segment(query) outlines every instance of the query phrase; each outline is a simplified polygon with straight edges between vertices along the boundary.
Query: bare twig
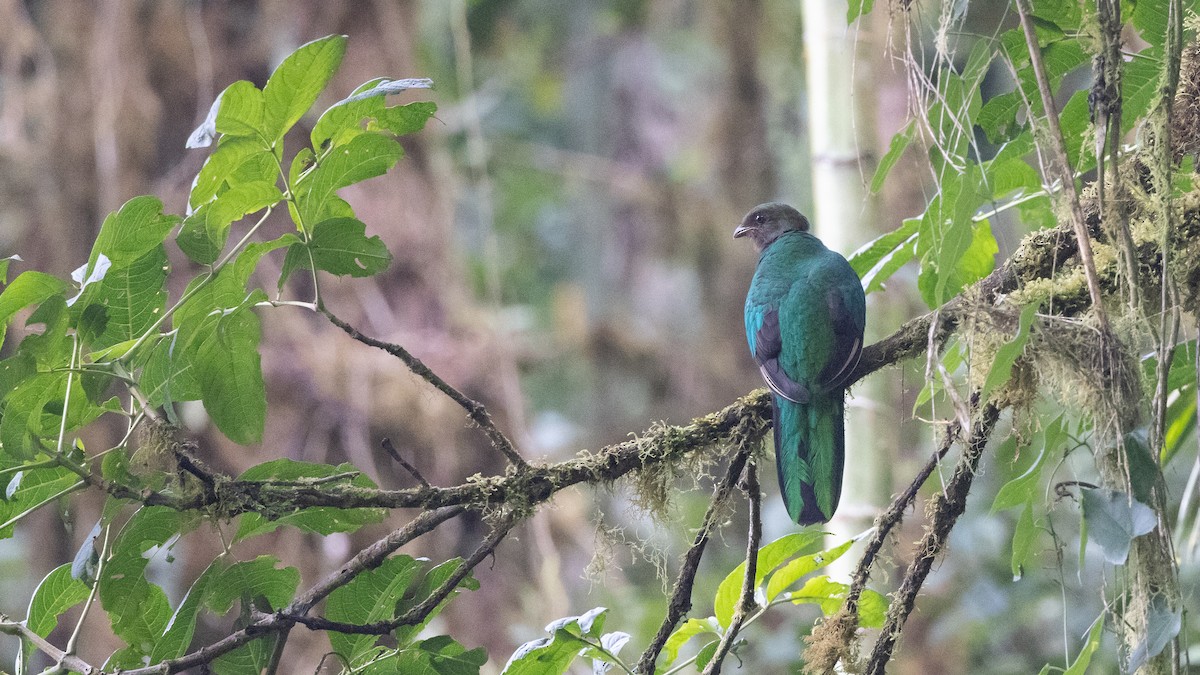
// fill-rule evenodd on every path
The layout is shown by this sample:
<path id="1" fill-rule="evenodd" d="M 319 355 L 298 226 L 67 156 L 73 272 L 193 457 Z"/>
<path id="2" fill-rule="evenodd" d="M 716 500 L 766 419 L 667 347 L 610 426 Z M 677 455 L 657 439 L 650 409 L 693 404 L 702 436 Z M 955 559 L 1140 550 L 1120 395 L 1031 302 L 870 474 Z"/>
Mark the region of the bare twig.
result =
<path id="1" fill-rule="evenodd" d="M 745 488 L 749 507 L 749 528 L 746 557 L 746 566 L 739 601 L 732 619 L 713 656 L 704 670 L 704 675 L 713 675 L 720 672 L 723 662 L 733 645 L 749 613 L 756 609 L 755 592 L 757 573 L 757 559 L 762 534 L 761 511 L 761 493 L 754 465 L 752 461 L 746 468 Z"/>
<path id="2" fill-rule="evenodd" d="M 381 442 L 381 445 L 391 458 L 395 461 L 411 475 L 423 487 L 432 487 L 431 485 L 413 465 L 408 462 L 402 457 L 394 446 L 390 438 L 384 437 Z"/>
<path id="3" fill-rule="evenodd" d="M 679 622 L 691 610 L 691 594 L 700 561 L 713 529 L 724 508 L 725 503 L 738 480 L 754 447 L 754 443 L 744 442 L 734 456 L 725 475 L 717 486 L 700 528 L 697 532 L 693 543 L 686 553 L 670 597 L 666 615 L 655 636 L 638 661 L 635 671 L 647 675 L 654 673 L 656 660 L 667 640 Z"/>
<path id="4" fill-rule="evenodd" d="M 883 675 L 904 625 L 914 606 L 916 597 L 929 573 L 934 561 L 944 548 L 950 532 L 959 517 L 965 511 L 966 501 L 980 458 L 1001 411 L 994 405 L 988 402 L 974 421 L 970 438 L 943 493 L 934 497 L 932 522 L 926 534 L 916 547 L 916 557 L 909 566 L 888 610 L 886 622 L 874 647 L 866 669 L 867 675 Z"/>
<path id="5" fill-rule="evenodd" d="M 333 314 L 326 308 L 322 307 L 318 310 L 327 317 L 331 323 L 344 331 L 353 339 L 369 346 L 381 349 L 401 360 L 412 372 L 424 379 L 459 405 L 467 412 L 469 418 L 482 429 L 493 446 L 506 457 L 511 464 L 521 470 L 529 468 L 527 462 L 520 456 L 511 442 L 495 424 L 485 406 L 467 396 L 441 378 L 420 360 L 400 345 L 386 342 L 365 335 Z"/>
<path id="6" fill-rule="evenodd" d="M 68 654 L 51 643 L 37 633 L 29 629 L 24 622 L 10 620 L 7 616 L 0 614 L 0 633 L 16 636 L 29 641 L 40 651 L 47 655 L 62 668 L 86 675 L 99 674 L 100 670 L 76 656 Z"/>

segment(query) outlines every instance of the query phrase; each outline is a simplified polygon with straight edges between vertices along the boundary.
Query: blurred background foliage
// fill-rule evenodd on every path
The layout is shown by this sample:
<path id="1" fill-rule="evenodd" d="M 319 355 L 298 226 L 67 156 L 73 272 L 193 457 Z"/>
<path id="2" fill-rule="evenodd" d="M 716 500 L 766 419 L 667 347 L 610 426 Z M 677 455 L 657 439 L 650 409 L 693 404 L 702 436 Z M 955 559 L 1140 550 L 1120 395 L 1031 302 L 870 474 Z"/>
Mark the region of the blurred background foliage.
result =
<path id="1" fill-rule="evenodd" d="M 485 403 L 529 456 L 554 461 L 634 435 L 660 421 L 684 423 L 760 385 L 744 346 L 741 309 L 755 254 L 730 240 L 734 224 L 754 204 L 778 198 L 812 213 L 802 12 L 793 0 L 381 0 L 350 2 L 311 0 L 0 0 L 0 256 L 19 253 L 31 267 L 64 277 L 84 261 L 104 215 L 137 194 L 155 194 L 177 213 L 205 156 L 183 144 L 222 87 L 241 78 L 261 85 L 276 63 L 298 45 L 331 32 L 350 35 L 349 52 L 329 91 L 338 96 L 373 76 L 433 78 L 439 113 L 419 136 L 404 138 L 408 157 L 392 173 L 343 193 L 396 258 L 387 273 L 367 279 L 335 280 L 322 288 L 327 306 L 367 333 L 404 345 L 465 393 Z M 385 355 L 354 343 L 319 318 L 298 310 L 264 324 L 263 360 L 270 406 L 264 447 L 238 447 L 209 429 L 200 409 L 188 418 L 207 460 L 232 473 L 276 456 L 328 463 L 351 461 L 386 487 L 409 486 L 413 480 L 379 450 L 385 436 L 433 482 L 448 484 L 504 466 L 457 409 Z M 476 570 L 483 587 L 450 606 L 437 629 L 488 651 L 497 670 L 516 645 L 539 636 L 546 622 L 599 605 L 610 606 L 609 629 L 630 631 L 641 646 L 662 618 L 665 580 L 698 523 L 709 492 L 692 476 L 677 476 L 680 490 L 666 509 L 649 515 L 630 486 L 565 493 L 500 547 L 494 566 Z M 897 673 L 1028 673 L 1064 659 L 1100 611 L 1103 568 L 1090 554 L 1083 569 L 1059 562 L 1078 549 L 1078 508 L 1068 503 L 1052 515 L 1058 547 L 1041 552 L 1017 583 L 1008 565 L 1012 514 L 987 514 L 997 486 L 1024 461 L 1002 448 L 991 455 L 973 502 L 906 632 L 892 669 Z M 863 182 L 908 116 L 910 100 L 897 47 L 915 39 L 914 55 L 936 48 L 939 8 L 918 9 L 912 34 L 890 26 L 886 7 L 856 24 L 856 82 L 870 125 L 860 130 Z M 101 505 L 83 500 L 41 513 L 0 546 L 0 611 L 20 617 L 35 580 L 74 553 Z M 871 451 L 904 484 L 931 449 L 922 423 L 908 414 L 925 377 L 918 366 L 881 374 L 886 384 L 852 400 L 852 411 L 892 408 L 898 416 Z M 874 205 L 876 232 L 860 232 L 852 248 L 922 212 L 934 184 L 916 145 L 905 154 Z M 383 530 L 384 525 L 351 535 L 319 537 L 284 531 L 249 543 L 245 555 L 270 549 L 315 579 Z M 781 673 L 794 666 L 815 610 L 783 610 L 757 625 L 746 658 Z M 912 273 L 904 270 L 878 300 L 869 321 L 883 334 L 920 309 Z M 696 612 L 745 551 L 738 527 L 725 529 L 702 566 Z M 1016 24 L 1000 3 L 973 3 L 951 42 L 964 60 L 973 39 Z M 215 552 L 190 538 L 156 580 L 177 597 Z M 442 557 L 465 553 L 479 521 L 462 520 L 457 534 L 422 540 L 407 552 Z M 992 220 L 1002 259 L 1028 229 L 1008 213 Z M 776 497 L 764 502 L 767 540 L 793 529 Z M 316 663 L 328 645 L 295 637 L 288 653 L 300 663 Z M 1000 67 L 984 80 L 984 98 L 1013 86 Z M 95 663 L 113 646 L 92 641 L 80 655 Z M 271 237 L 289 228 L 285 216 L 268 225 Z M 910 518 L 901 542 L 920 530 L 920 518 Z M 1063 90 L 1086 85 L 1086 67 Z M 191 264 L 173 249 L 172 265 Z"/>

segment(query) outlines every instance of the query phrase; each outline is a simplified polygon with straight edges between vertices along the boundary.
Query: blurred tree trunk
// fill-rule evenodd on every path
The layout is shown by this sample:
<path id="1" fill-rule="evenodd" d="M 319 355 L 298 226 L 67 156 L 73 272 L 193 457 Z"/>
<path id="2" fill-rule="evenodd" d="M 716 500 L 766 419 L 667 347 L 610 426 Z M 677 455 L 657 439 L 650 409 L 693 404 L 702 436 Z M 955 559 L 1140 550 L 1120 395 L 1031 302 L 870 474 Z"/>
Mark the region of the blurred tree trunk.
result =
<path id="1" fill-rule="evenodd" d="M 847 255 L 882 232 L 877 222 L 875 198 L 866 188 L 875 166 L 875 54 L 880 50 L 846 24 L 846 3 L 842 0 L 806 0 L 802 3 L 806 60 L 809 139 L 811 149 L 814 229 L 828 247 Z M 878 506 L 886 503 L 891 493 L 890 452 L 882 439 L 895 438 L 896 421 L 888 401 L 893 388 L 886 374 L 878 374 L 856 388 L 847 408 L 846 439 L 847 457 L 840 508 L 829 527 L 839 541 L 869 528 Z M 872 343 L 884 335 L 880 304 L 873 295 L 868 299 L 866 343 Z"/>

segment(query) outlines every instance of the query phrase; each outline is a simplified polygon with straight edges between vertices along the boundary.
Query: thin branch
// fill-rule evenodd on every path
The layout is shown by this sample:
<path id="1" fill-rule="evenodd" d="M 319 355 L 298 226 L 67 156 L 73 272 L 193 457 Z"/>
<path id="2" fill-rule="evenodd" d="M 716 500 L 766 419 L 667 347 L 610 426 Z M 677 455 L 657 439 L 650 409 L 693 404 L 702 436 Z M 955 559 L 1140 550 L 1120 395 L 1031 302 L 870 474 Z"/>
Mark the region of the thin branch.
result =
<path id="1" fill-rule="evenodd" d="M 463 506 L 424 512 L 404 526 L 366 548 L 336 571 L 298 597 L 285 610 L 260 617 L 249 625 L 213 643 L 179 658 L 166 660 L 154 665 L 122 671 L 122 675 L 167 675 L 203 665 L 255 639 L 290 630 L 297 622 L 292 616 L 302 615 L 336 588 L 343 586 L 359 574 L 380 564 L 385 557 L 406 543 L 435 528 L 443 522 L 464 512 Z"/>
<path id="2" fill-rule="evenodd" d="M 1056 108 L 1031 16 L 1030 0 L 1017 0 L 1016 4 L 1045 114 L 1049 135 L 1049 148 L 1051 168 L 1062 185 L 1063 195 L 1067 198 L 1069 215 L 1078 243 L 1078 249 L 1085 275 L 1093 308 L 1102 325 L 1107 327 L 1107 320 L 1102 303 L 1102 294 L 1089 238 L 1073 173 L 1070 167 Z"/>
<path id="3" fill-rule="evenodd" d="M 10 620 L 7 616 L 0 614 L 0 633 L 16 636 L 29 641 L 40 651 L 49 656 L 60 667 L 68 670 L 86 675 L 99 674 L 100 670 L 76 656 L 68 654 L 51 643 L 37 633 L 29 629 L 24 622 Z"/>
<path id="4" fill-rule="evenodd" d="M 943 551 L 951 529 L 965 510 L 967 497 L 981 456 L 1001 411 L 989 402 L 978 415 L 968 443 L 944 492 L 934 497 L 932 522 L 926 534 L 916 547 L 916 557 L 909 566 L 888 610 L 886 622 L 874 646 L 866 671 L 869 675 L 883 675 L 904 625 L 914 606 L 916 598 L 938 555 Z"/>
<path id="5" fill-rule="evenodd" d="M 947 427 L 943 441 L 910 483 L 907 488 L 893 499 L 888 508 L 876 517 L 873 527 L 873 534 L 867 542 L 862 556 L 854 571 L 844 606 L 848 614 L 857 616 L 858 602 L 869 578 L 871 570 L 883 545 L 891 531 L 901 523 L 905 514 L 914 502 L 919 491 L 959 437 L 962 427 L 956 419 Z"/>
<path id="6" fill-rule="evenodd" d="M 521 519 L 515 514 L 509 513 L 494 527 L 489 535 L 464 562 L 423 601 L 393 619 L 366 624 L 351 624 L 333 621 L 320 617 L 311 617 L 304 615 L 288 615 L 288 618 L 313 630 L 328 630 L 345 633 L 377 635 L 387 635 L 402 626 L 418 625 L 424 622 L 431 613 L 454 592 L 475 567 L 487 557 L 491 555 L 508 533 Z"/>
<path id="7" fill-rule="evenodd" d="M 638 661 L 635 671 L 647 675 L 655 672 L 655 663 L 668 638 L 678 624 L 691 609 L 691 594 L 700 561 L 711 534 L 731 492 L 735 487 L 755 444 L 747 441 L 742 444 L 730 463 L 727 472 L 715 489 L 713 497 L 692 545 L 686 553 L 668 603 L 667 613 L 655 636 Z"/>
<path id="8" fill-rule="evenodd" d="M 733 645 L 749 614 L 758 607 L 755 597 L 757 570 L 757 559 L 762 534 L 761 511 L 761 492 L 757 477 L 754 463 L 750 463 L 746 469 L 745 489 L 747 493 L 749 509 L 749 529 L 746 556 L 746 567 L 739 601 L 732 619 L 713 656 L 704 670 L 704 675 L 714 675 L 720 672 L 723 662 Z"/>
<path id="9" fill-rule="evenodd" d="M 408 462 L 402 457 L 394 446 L 390 438 L 384 437 L 381 442 L 381 445 L 391 458 L 395 461 L 411 475 L 423 487 L 432 487 L 431 485 L 413 465 Z"/>
<path id="10" fill-rule="evenodd" d="M 381 341 L 363 334 L 331 313 L 328 309 L 322 307 L 318 310 L 353 339 L 367 345 L 383 350 L 399 359 L 414 373 L 431 384 L 463 408 L 467 413 L 469 418 L 482 429 L 493 446 L 506 457 L 511 464 L 521 470 L 528 469 L 529 465 L 518 453 L 512 443 L 495 424 L 485 406 L 462 393 L 440 377 L 421 361 L 400 345 Z"/>

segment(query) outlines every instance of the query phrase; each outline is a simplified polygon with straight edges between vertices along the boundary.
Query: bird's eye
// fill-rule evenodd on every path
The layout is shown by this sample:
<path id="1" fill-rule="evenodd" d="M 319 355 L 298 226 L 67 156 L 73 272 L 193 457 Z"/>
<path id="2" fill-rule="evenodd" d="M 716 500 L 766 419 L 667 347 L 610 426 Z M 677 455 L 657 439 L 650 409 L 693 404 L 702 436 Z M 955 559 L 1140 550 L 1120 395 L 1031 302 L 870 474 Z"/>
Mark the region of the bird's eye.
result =
<path id="1" fill-rule="evenodd" d="M 755 221 L 760 225 L 765 223 L 766 219 L 765 214 L 759 213 L 755 215 Z"/>

